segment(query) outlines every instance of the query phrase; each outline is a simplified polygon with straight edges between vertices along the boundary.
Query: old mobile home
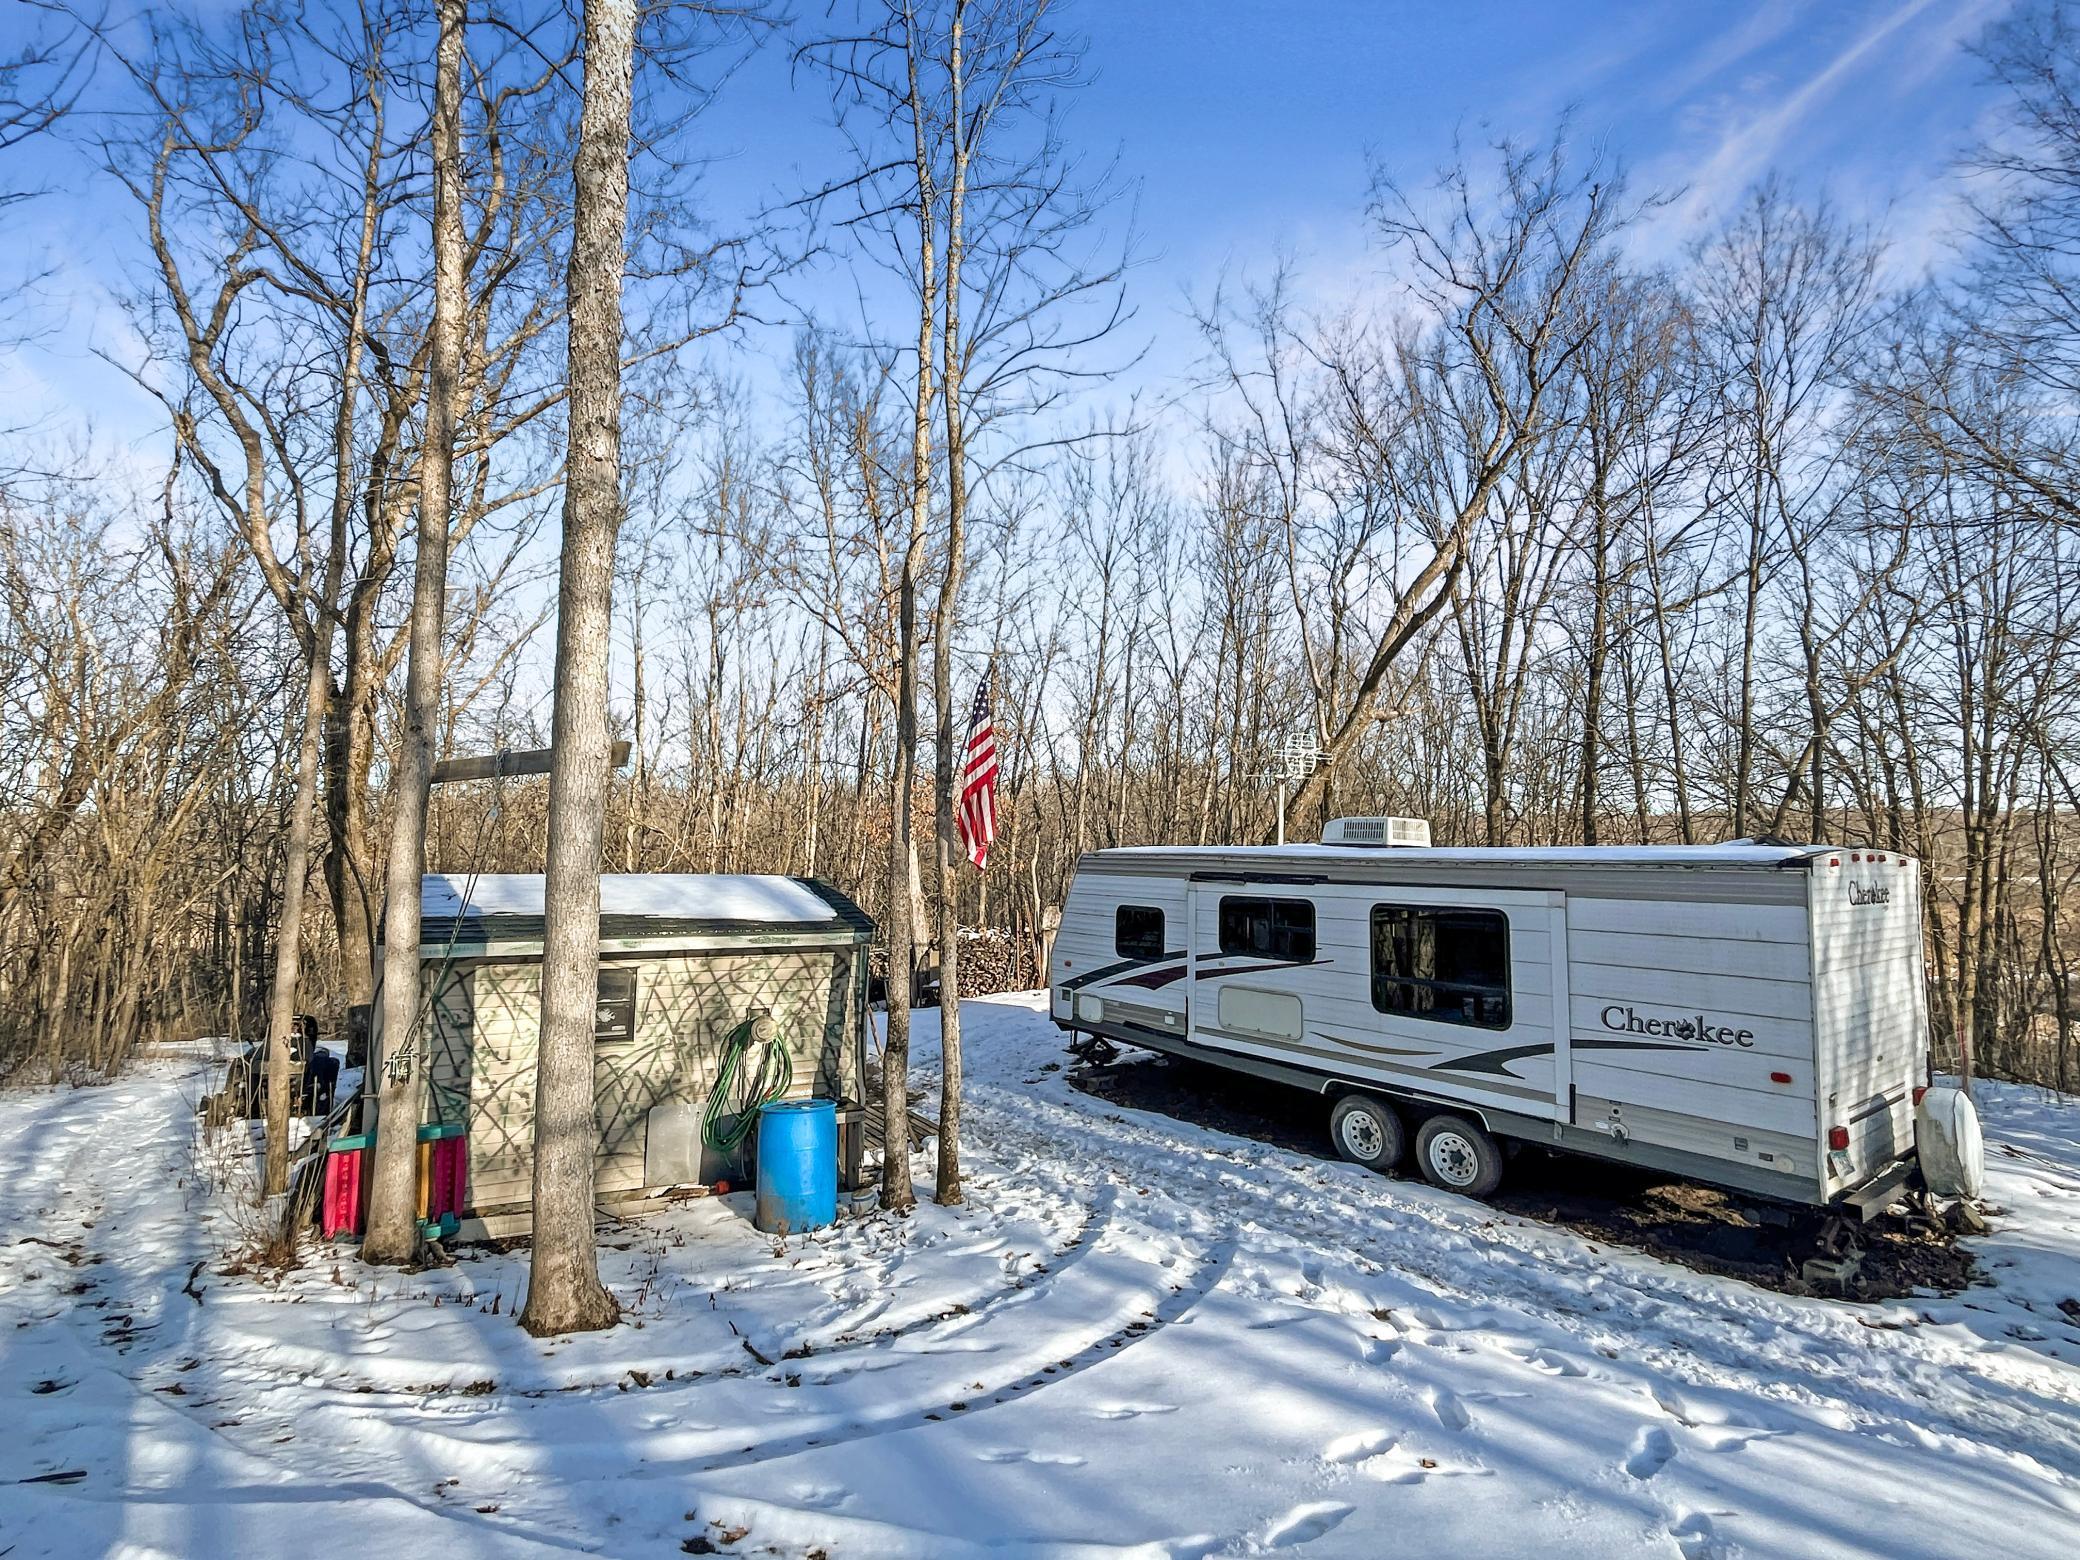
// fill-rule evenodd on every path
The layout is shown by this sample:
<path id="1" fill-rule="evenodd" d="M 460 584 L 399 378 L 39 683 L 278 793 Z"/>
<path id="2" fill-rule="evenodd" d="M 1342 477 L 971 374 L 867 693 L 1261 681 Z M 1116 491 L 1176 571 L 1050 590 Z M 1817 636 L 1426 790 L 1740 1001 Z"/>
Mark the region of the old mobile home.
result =
<path id="1" fill-rule="evenodd" d="M 1716 847 L 1395 849 L 1385 841 L 1428 834 L 1418 821 L 1353 819 L 1332 824 L 1324 845 L 1115 849 L 1083 856 L 1066 903 L 1051 972 L 1052 1015 L 1057 1025 L 1306 1087 L 1334 1101 L 1330 1134 L 1344 1156 L 1385 1169 L 1412 1135 L 1418 1167 L 1433 1183 L 1479 1195 L 1495 1187 L 1511 1140 L 1630 1162 L 1793 1202 L 1881 1209 L 1913 1169 L 1915 1115 L 1929 1065 L 1917 866 L 1893 852 L 1741 843 Z"/>

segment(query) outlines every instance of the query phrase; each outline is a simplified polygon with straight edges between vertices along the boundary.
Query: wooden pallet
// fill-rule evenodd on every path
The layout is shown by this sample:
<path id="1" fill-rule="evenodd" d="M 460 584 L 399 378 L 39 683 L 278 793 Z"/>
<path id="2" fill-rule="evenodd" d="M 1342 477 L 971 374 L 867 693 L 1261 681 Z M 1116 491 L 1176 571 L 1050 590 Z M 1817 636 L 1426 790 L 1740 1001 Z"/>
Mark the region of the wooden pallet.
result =
<path id="1" fill-rule="evenodd" d="M 879 1150 L 885 1148 L 885 1107 L 877 1096 L 863 1106 L 863 1115 L 866 1127 L 866 1144 L 869 1149 Z M 910 1137 L 913 1147 L 939 1135 L 939 1123 L 935 1120 L 912 1107 L 908 1112 Z"/>

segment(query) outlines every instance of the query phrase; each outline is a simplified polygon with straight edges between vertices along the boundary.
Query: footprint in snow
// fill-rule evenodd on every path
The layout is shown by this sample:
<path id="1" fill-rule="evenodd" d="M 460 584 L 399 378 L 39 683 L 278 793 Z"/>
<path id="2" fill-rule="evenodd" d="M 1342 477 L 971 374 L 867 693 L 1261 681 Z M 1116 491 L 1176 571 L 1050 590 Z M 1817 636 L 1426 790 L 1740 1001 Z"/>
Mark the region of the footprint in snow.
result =
<path id="1" fill-rule="evenodd" d="M 1347 1503 L 1327 1501 L 1297 1505 L 1267 1527 L 1261 1542 L 1263 1547 L 1271 1549 L 1294 1547 L 1311 1542 L 1335 1528 L 1349 1516 L 1354 1508 Z"/>
<path id="2" fill-rule="evenodd" d="M 993 1464 L 1028 1463 L 1038 1465 L 1068 1468 L 1083 1466 L 1087 1459 L 1072 1453 L 1044 1452 L 1026 1448 L 988 1448 L 977 1453 L 978 1460 Z"/>
<path id="3" fill-rule="evenodd" d="M 833 1510 L 851 1501 L 851 1492 L 841 1486 L 804 1484 L 795 1486 L 791 1493 L 792 1501 L 800 1507 L 823 1511 Z"/>
<path id="4" fill-rule="evenodd" d="M 1687 1429 L 1711 1428 L 1774 1435 L 1788 1434 L 1799 1428 L 1799 1424 L 1766 1410 L 1757 1414 L 1750 1404 L 1733 1411 L 1701 1399 L 1686 1397 L 1665 1383 L 1652 1388 L 1651 1396 L 1656 1406 Z M 1803 1410 L 1807 1418 L 1835 1430 L 1852 1430 L 1857 1423 L 1852 1415 L 1830 1406 L 1814 1405 Z"/>
<path id="5" fill-rule="evenodd" d="M 1361 1341 L 1360 1350 L 1362 1359 L 1369 1364 L 1383 1364 L 1393 1359 L 1400 1349 L 1399 1341 L 1391 1338 L 1366 1338 Z"/>
<path id="6" fill-rule="evenodd" d="M 1395 1444 L 1397 1438 L 1391 1431 L 1375 1428 L 1350 1433 L 1332 1440 L 1324 1449 L 1322 1455 L 1325 1460 L 1336 1463 L 1356 1463 L 1385 1451 Z"/>
<path id="7" fill-rule="evenodd" d="M 1103 1420 L 1123 1420 L 1141 1416 L 1173 1413 L 1177 1411 L 1177 1405 L 1155 1403 L 1115 1403 L 1087 1409 L 1089 1416 Z"/>
<path id="8" fill-rule="evenodd" d="M 1656 1386 L 1651 1393 L 1654 1402 L 1665 1413 L 1687 1427 L 1699 1422 L 1692 1405 L 1682 1396 L 1666 1386 Z"/>
<path id="9" fill-rule="evenodd" d="M 1428 1395 L 1429 1404 L 1439 1423 L 1445 1429 L 1454 1433 L 1466 1431 L 1471 1423 L 1471 1415 L 1457 1396 L 1446 1389 L 1433 1389 Z"/>
<path id="10" fill-rule="evenodd" d="M 1587 1375 L 1587 1368 L 1559 1350 L 1543 1347 L 1533 1351 L 1526 1359 L 1533 1367 L 1553 1376 L 1568 1378 L 1578 1378 Z"/>
<path id="11" fill-rule="evenodd" d="M 1362 1477 L 1385 1484 L 1407 1485 L 1420 1483 L 1432 1477 L 1487 1476 L 1494 1471 L 1475 1462 L 1456 1462 L 1437 1456 L 1426 1455 L 1394 1442 L 1352 1464 L 1353 1471 Z"/>
<path id="12" fill-rule="evenodd" d="M 1789 1432 L 1748 1427 L 1723 1427 L 1701 1426 L 1692 1430 L 1692 1439 L 1706 1450 L 1714 1452 L 1737 1451 L 1756 1441 L 1773 1439 Z M 1940 1438 L 1929 1435 L 1917 1427 L 1908 1426 L 1915 1443 L 1929 1450 L 1940 1449 L 1943 1444 Z"/>
<path id="13" fill-rule="evenodd" d="M 1635 1436 L 1623 1466 L 1631 1477 L 1643 1481 L 1655 1477 L 1676 1454 L 1677 1450 L 1673 1437 L 1665 1428 L 1641 1429 Z"/>
<path id="14" fill-rule="evenodd" d="M 1728 1550 L 1717 1538 L 1710 1518 L 1702 1512 L 1685 1512 L 1668 1529 L 1670 1537 L 1674 1539 L 1684 1560 L 1721 1560 Z"/>

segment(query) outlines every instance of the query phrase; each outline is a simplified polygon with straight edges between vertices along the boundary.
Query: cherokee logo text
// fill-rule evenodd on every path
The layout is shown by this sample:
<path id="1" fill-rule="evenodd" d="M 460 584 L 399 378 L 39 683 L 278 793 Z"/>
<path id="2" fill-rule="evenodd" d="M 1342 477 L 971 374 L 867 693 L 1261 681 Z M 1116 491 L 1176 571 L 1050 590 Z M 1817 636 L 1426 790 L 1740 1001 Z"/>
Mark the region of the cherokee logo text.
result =
<path id="1" fill-rule="evenodd" d="M 1713 1023 L 1707 1016 L 1700 1014 L 1666 1018 L 1640 1014 L 1630 1006 L 1613 1003 L 1601 1011 L 1601 1021 L 1606 1028 L 1618 1032 L 1671 1037 L 1677 1039 L 1702 1041 L 1725 1046 L 1752 1048 L 1755 1038 L 1752 1030 Z"/>

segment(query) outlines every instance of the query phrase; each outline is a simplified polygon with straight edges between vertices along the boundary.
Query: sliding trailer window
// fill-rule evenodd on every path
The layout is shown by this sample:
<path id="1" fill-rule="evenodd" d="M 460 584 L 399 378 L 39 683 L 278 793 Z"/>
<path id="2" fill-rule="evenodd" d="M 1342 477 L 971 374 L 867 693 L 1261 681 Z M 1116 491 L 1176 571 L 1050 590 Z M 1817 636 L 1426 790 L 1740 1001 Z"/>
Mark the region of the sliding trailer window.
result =
<path id="1" fill-rule="evenodd" d="M 1165 952 L 1164 943 L 1165 924 L 1163 911 L 1158 907 L 1123 904 L 1116 908 L 1115 927 L 1115 954 L 1122 958 L 1148 960 L 1161 958 Z"/>
<path id="2" fill-rule="evenodd" d="M 1376 904 L 1371 911 L 1371 995 L 1377 1010 L 1436 1022 L 1494 1029 L 1508 1028 L 1511 1018 L 1507 916 L 1498 911 Z"/>
<path id="3" fill-rule="evenodd" d="M 1314 903 L 1306 900 L 1229 896 L 1219 900 L 1219 948 L 1222 955 L 1247 955 L 1287 962 L 1306 963 L 1314 961 L 1316 948 L 1316 916 Z"/>

